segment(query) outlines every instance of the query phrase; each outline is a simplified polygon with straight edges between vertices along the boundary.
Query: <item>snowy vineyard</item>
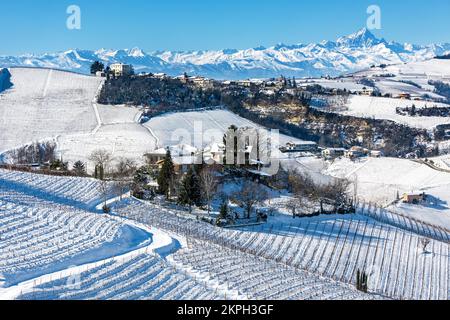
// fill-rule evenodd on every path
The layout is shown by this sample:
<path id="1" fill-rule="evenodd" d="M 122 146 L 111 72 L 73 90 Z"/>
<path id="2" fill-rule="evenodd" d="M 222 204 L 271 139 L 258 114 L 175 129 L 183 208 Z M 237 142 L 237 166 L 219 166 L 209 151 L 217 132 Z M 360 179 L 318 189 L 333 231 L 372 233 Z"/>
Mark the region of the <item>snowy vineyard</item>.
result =
<path id="1" fill-rule="evenodd" d="M 30 194 L 34 194 L 39 197 L 43 197 L 52 201 L 86 209 L 91 209 L 101 202 L 100 182 L 97 180 L 86 178 L 82 179 L 75 177 L 63 177 L 43 175 L 21 172 L 11 171 L 0 169 L 0 187 L 4 185 L 24 193 Z"/>
<path id="2" fill-rule="evenodd" d="M 121 261 L 111 260 L 91 270 L 82 273 L 73 279 L 69 277 L 37 286 L 30 292 L 18 298 L 24 300 L 138 300 L 207 300 L 223 298 L 202 283 L 175 268 L 157 256 L 148 254 L 141 254 L 128 261 Z"/>
<path id="3" fill-rule="evenodd" d="M 112 241 L 116 244 L 124 226 L 122 219 L 87 211 L 82 203 L 89 203 L 89 208 L 99 202 L 96 182 L 91 179 L 56 177 L 10 172 L 2 170 L 0 174 L 0 289 L 17 283 L 60 270 L 68 266 L 61 263 L 89 253 L 98 263 L 72 274 L 38 282 L 21 295 L 22 299 L 246 299 L 437 299 L 449 300 L 449 268 L 450 246 L 442 231 L 398 215 L 366 208 L 363 215 L 344 215 L 322 216 L 236 229 L 223 229 L 187 218 L 183 212 L 131 199 L 112 205 L 113 212 L 121 216 L 167 232 L 169 236 L 186 241 L 180 250 L 175 250 L 165 259 L 150 251 L 138 251 L 130 257 L 122 258 L 114 251 L 102 261 L 95 250 Z M 359 269 L 369 276 L 369 294 L 355 290 L 356 276 Z M 424 247 L 423 240 L 426 236 L 430 242 Z M 76 285 L 70 286 L 74 276 Z"/>
<path id="4" fill-rule="evenodd" d="M 297 224 L 287 224 L 258 226 L 246 231 L 236 230 L 225 230 L 186 219 L 169 211 L 164 211 L 160 208 L 136 202 L 118 209 L 121 214 L 191 238 L 204 241 L 261 258 L 276 262 L 280 265 L 306 271 L 342 283 L 355 284 L 358 269 L 366 272 L 369 276 L 369 292 L 396 299 L 449 299 L 449 265 L 450 247 L 448 243 L 431 240 L 425 253 L 421 245 L 421 236 L 359 215 L 300 220 Z"/>
<path id="5" fill-rule="evenodd" d="M 422 236 L 445 242 L 450 243 L 450 230 L 421 221 L 417 220 L 412 217 L 408 217 L 402 214 L 398 213 L 379 207 L 374 204 L 364 204 L 362 205 L 358 205 L 358 212 L 369 217 L 381 222 L 389 224 L 412 232 Z"/>
<path id="6" fill-rule="evenodd" d="M 0 272 L 6 279 L 6 283 L 10 282 L 15 283 L 28 273 L 51 266 L 95 248 L 106 242 L 113 240 L 117 235 L 121 226 L 119 222 L 100 215 L 57 204 L 28 195 L 2 188 L 0 184 Z"/>
<path id="7" fill-rule="evenodd" d="M 206 274 L 213 280 L 221 284 L 230 292 L 243 299 L 260 300 L 350 300 L 355 299 L 360 300 L 380 298 L 374 295 L 370 295 L 356 291 L 353 287 L 294 268 L 280 264 L 272 260 L 246 253 L 236 249 L 232 250 L 217 245 L 209 244 L 199 241 L 192 241 L 191 246 L 173 255 L 173 260 L 184 266 L 202 274 Z"/>

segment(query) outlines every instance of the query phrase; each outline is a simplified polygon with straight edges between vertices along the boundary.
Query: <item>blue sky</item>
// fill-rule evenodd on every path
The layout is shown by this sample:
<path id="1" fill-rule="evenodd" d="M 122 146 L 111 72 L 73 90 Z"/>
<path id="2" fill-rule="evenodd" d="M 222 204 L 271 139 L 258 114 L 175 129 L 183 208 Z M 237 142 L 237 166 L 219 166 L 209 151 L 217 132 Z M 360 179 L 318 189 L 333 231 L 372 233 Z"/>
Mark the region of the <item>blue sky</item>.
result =
<path id="1" fill-rule="evenodd" d="M 249 48 L 261 45 L 268 46 L 282 42 L 288 44 L 316 42 L 323 40 L 334 40 L 339 36 L 349 34 L 365 26 L 367 18 L 366 8 L 373 3 L 379 5 L 382 11 L 382 30 L 373 33 L 389 40 L 422 44 L 437 42 L 450 42 L 450 0 L 343 0 L 339 1 L 323 0 L 143 0 L 0 0 L 0 55 L 50 52 L 71 49 L 126 48 L 139 47 L 145 51 L 162 50 L 187 50 L 237 48 Z M 66 29 L 67 7 L 74 4 L 81 8 L 81 30 L 70 30 Z"/>

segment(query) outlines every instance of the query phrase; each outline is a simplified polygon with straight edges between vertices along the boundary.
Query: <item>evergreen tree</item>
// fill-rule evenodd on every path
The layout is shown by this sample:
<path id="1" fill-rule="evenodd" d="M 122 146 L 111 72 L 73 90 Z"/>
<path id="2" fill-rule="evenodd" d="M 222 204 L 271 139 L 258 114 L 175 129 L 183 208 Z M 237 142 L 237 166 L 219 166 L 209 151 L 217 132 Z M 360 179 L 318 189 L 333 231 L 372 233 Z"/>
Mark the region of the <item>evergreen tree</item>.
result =
<path id="1" fill-rule="evenodd" d="M 356 285 L 357 290 L 367 293 L 368 291 L 368 276 L 365 272 L 361 272 L 358 268 L 357 272 L 357 276 Z"/>
<path id="2" fill-rule="evenodd" d="M 219 219 L 226 219 L 228 215 L 229 211 L 228 205 L 227 201 L 224 201 L 221 206 L 220 208 Z"/>
<path id="3" fill-rule="evenodd" d="M 105 70 L 104 69 L 104 64 L 98 61 L 95 61 L 91 66 L 91 74 L 96 74 L 96 72 L 101 71 Z"/>
<path id="4" fill-rule="evenodd" d="M 161 169 L 158 176 L 157 180 L 159 187 L 159 191 L 160 193 L 165 195 L 168 200 L 169 198 L 172 185 L 172 182 L 175 175 L 174 167 L 171 155 L 170 150 L 168 149 Z"/>
<path id="5" fill-rule="evenodd" d="M 189 212 L 192 212 L 192 205 L 201 206 L 202 204 L 202 199 L 201 184 L 200 179 L 198 175 L 195 170 L 191 167 L 187 173 L 183 178 L 181 183 L 179 195 L 178 199 L 178 203 L 184 205 L 189 205 Z"/>
<path id="6" fill-rule="evenodd" d="M 78 175 L 84 175 L 86 174 L 86 170 L 84 162 L 78 161 L 74 163 L 73 167 L 73 171 Z"/>

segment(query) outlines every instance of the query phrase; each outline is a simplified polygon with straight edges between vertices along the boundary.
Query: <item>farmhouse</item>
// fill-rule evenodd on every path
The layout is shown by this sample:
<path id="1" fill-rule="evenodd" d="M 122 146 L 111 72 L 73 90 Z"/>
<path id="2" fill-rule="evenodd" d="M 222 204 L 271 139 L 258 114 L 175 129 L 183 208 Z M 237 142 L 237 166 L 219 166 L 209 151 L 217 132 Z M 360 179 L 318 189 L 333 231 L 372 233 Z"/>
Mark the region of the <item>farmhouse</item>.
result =
<path id="1" fill-rule="evenodd" d="M 344 156 L 351 159 L 363 157 L 367 156 L 369 154 L 369 150 L 358 146 L 353 146 L 355 147 L 350 148 L 350 150 L 345 151 L 345 152 Z"/>
<path id="2" fill-rule="evenodd" d="M 423 192 L 419 192 L 415 193 L 406 193 L 404 194 L 402 199 L 403 203 L 414 204 L 418 204 L 426 200 L 426 194 Z"/>
<path id="3" fill-rule="evenodd" d="M 156 150 L 145 154 L 145 158 L 147 159 L 147 163 L 153 165 L 164 159 L 167 153 L 167 149 L 162 148 L 157 150 Z"/>
<path id="4" fill-rule="evenodd" d="M 370 151 L 370 157 L 375 158 L 381 158 L 383 156 L 383 152 L 382 151 L 378 151 L 372 150 L 374 151 Z"/>
<path id="5" fill-rule="evenodd" d="M 411 94 L 407 93 L 402 93 L 392 96 L 395 98 L 409 100 L 411 99 Z"/>
<path id="6" fill-rule="evenodd" d="M 323 150 L 322 151 L 322 157 L 326 159 L 330 159 L 339 157 L 344 155 L 346 149 L 342 148 L 327 148 Z"/>
<path id="7" fill-rule="evenodd" d="M 225 145 L 217 143 L 213 143 L 213 144 L 205 148 L 203 152 L 203 157 L 205 161 L 210 159 L 216 163 L 222 163 L 225 151 Z"/>
<path id="8" fill-rule="evenodd" d="M 372 96 L 374 92 L 374 89 L 370 87 L 363 87 L 362 90 L 358 91 L 359 96 L 360 95 L 367 96 Z"/>
<path id="9" fill-rule="evenodd" d="M 284 153 L 307 152 L 317 152 L 318 148 L 317 144 L 313 143 L 297 143 L 289 142 L 285 145 L 287 146 L 280 147 L 280 151 Z"/>

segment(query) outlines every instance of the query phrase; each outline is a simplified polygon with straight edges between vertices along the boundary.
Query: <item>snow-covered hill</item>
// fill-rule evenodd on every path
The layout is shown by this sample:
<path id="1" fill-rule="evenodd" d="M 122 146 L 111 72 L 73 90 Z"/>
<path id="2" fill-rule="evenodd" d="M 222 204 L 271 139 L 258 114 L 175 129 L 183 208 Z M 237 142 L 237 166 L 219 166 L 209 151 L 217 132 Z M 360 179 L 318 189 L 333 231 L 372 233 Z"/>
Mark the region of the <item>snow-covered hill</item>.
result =
<path id="1" fill-rule="evenodd" d="M 72 50 L 41 55 L 5 56 L 0 56 L 0 66 L 34 66 L 56 68 L 87 73 L 92 62 L 96 60 L 102 61 L 107 64 L 118 62 L 133 64 L 138 72 L 162 72 L 172 75 L 178 75 L 184 72 L 220 79 L 266 78 L 280 75 L 302 77 L 319 77 L 325 75 L 335 76 L 368 68 L 372 65 L 387 64 L 396 64 L 408 62 L 424 61 L 443 54 L 450 52 L 450 44 L 415 45 L 392 42 L 376 38 L 368 29 L 362 29 L 356 33 L 342 37 L 335 41 L 324 41 L 320 43 L 289 45 L 281 44 L 268 48 L 261 47 L 243 50 L 228 49 L 217 51 L 201 51 L 175 52 L 165 51 L 146 53 L 138 48 L 121 50 L 109 50 L 103 49 L 95 51 L 81 50 Z"/>

